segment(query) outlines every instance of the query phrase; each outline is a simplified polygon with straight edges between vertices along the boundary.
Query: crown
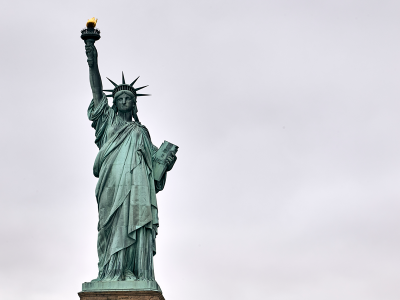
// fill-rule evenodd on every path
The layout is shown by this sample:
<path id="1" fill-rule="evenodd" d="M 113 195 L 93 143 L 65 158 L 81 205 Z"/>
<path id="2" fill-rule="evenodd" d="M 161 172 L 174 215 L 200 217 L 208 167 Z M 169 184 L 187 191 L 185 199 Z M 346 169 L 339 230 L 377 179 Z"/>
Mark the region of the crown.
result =
<path id="1" fill-rule="evenodd" d="M 114 97 L 117 92 L 122 91 L 124 90 L 129 91 L 135 95 L 135 97 L 142 96 L 150 96 L 150 94 L 141 94 L 137 93 L 137 91 L 142 89 L 148 86 L 148 85 L 140 87 L 135 89 L 133 86 L 136 82 L 140 76 L 138 77 L 130 84 L 129 85 L 125 83 L 125 80 L 123 72 L 122 73 L 122 84 L 120 85 L 117 84 L 111 80 L 112 79 L 107 78 L 114 86 L 115 88 L 112 90 L 104 90 L 102 91 L 108 92 L 112 92 L 112 94 L 110 95 L 105 95 L 108 97 Z"/>

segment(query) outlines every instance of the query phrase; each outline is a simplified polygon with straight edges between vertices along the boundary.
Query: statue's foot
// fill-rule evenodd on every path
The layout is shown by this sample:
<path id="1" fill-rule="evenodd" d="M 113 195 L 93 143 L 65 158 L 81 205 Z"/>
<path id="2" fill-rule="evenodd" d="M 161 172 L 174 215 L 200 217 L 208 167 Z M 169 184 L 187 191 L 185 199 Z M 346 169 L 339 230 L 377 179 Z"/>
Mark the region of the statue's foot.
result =
<path id="1" fill-rule="evenodd" d="M 99 277 L 91 281 L 92 282 L 107 282 L 116 281 L 120 281 L 125 280 L 122 278 L 124 278 L 123 274 L 120 273 L 120 274 L 115 275 L 112 277 L 107 276 L 103 277 L 103 278 L 99 276 Z"/>
<path id="2" fill-rule="evenodd" d="M 137 280 L 137 278 L 132 271 L 128 270 L 125 270 L 125 281 L 133 281 Z"/>

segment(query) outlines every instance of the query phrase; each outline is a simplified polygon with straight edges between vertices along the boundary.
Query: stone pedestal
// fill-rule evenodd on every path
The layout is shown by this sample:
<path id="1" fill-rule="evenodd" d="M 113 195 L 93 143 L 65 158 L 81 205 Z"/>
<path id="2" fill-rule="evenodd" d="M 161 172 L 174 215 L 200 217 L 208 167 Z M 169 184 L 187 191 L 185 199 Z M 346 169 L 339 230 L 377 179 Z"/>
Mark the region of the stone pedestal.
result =
<path id="1" fill-rule="evenodd" d="M 80 300 L 165 300 L 162 293 L 154 291 L 100 291 L 98 292 L 82 292 L 78 293 Z"/>
<path id="2" fill-rule="evenodd" d="M 132 281 L 100 281 L 86 282 L 82 284 L 82 292 L 90 292 L 111 291 L 153 291 L 162 293 L 160 288 L 156 281 L 138 280 Z"/>

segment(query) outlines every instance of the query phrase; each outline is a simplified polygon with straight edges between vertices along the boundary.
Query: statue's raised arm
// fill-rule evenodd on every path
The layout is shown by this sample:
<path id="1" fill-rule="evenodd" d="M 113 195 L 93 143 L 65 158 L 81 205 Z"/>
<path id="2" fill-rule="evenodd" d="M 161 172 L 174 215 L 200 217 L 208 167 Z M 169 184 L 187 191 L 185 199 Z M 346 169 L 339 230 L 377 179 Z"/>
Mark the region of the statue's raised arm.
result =
<path id="1" fill-rule="evenodd" d="M 98 63 L 98 55 L 97 50 L 94 44 L 95 40 L 91 39 L 87 39 L 85 42 L 85 48 L 87 57 L 87 61 L 89 66 L 89 75 L 90 83 L 92 91 L 95 108 L 103 97 L 102 86 L 102 82 L 99 70 Z"/>

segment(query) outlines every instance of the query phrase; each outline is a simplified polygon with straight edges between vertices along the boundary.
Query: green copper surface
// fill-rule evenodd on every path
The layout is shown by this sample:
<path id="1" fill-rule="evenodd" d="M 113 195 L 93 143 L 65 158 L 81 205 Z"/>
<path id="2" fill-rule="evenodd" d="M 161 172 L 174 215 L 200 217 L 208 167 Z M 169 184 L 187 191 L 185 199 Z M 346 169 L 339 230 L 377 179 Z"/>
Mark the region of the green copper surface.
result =
<path id="1" fill-rule="evenodd" d="M 85 39 L 85 46 L 89 68 L 89 76 L 93 99 L 90 103 L 87 114 L 95 131 L 95 142 L 99 149 L 93 168 L 94 176 L 98 177 L 98 181 L 95 191 L 99 214 L 97 247 L 99 260 L 97 278 L 89 282 L 83 284 L 83 291 L 106 290 L 148 290 L 161 291 L 154 277 L 153 257 L 156 253 L 156 237 L 159 224 L 156 193 L 164 189 L 167 172 L 171 170 L 176 160 L 175 152 L 168 152 L 164 161 L 166 172 L 154 179 L 154 168 L 156 157 L 161 157 L 156 146 L 152 142 L 149 132 L 146 127 L 141 124 L 137 116 L 137 95 L 125 87 L 125 78 L 122 76 L 123 86 L 113 94 L 113 107 L 108 106 L 107 96 L 103 93 L 102 82 L 97 61 L 98 54 L 93 39 Z M 110 80 L 115 89 L 119 86 Z"/>

